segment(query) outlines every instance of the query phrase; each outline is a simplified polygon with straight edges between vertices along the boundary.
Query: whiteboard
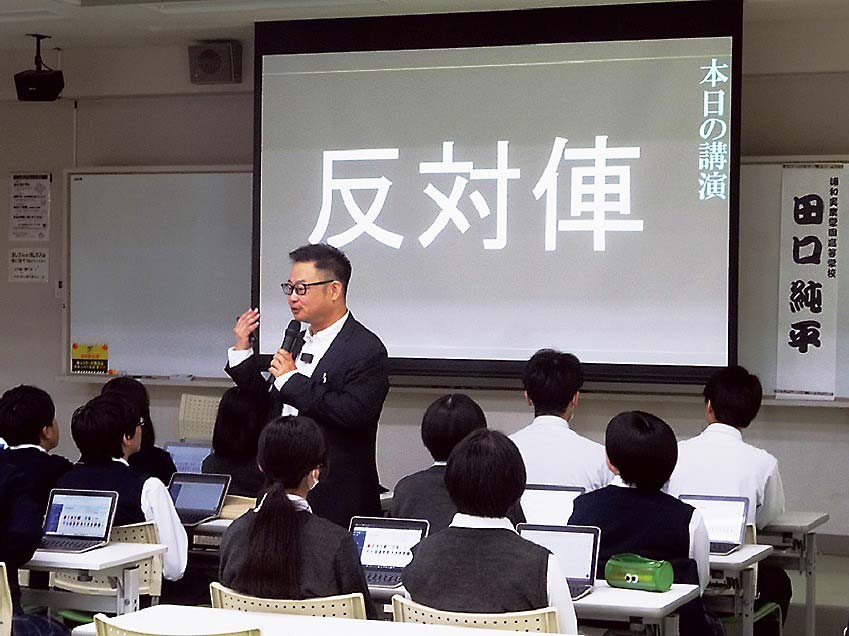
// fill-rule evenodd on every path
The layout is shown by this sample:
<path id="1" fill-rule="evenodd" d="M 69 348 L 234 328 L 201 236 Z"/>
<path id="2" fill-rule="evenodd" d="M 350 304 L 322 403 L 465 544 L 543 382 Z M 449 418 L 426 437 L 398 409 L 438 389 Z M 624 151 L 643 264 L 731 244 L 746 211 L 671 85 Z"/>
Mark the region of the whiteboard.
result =
<path id="1" fill-rule="evenodd" d="M 252 175 L 248 167 L 212 168 L 190 169 L 102 169 L 66 171 L 68 230 L 68 348 L 72 342 L 109 344 L 109 368 L 138 375 L 192 375 L 198 377 L 222 377 L 235 317 L 251 304 Z"/>
<path id="2" fill-rule="evenodd" d="M 774 394 L 776 384 L 778 288 L 779 280 L 779 253 L 782 162 L 777 158 L 774 163 L 741 164 L 740 218 L 739 317 L 738 323 L 739 345 L 739 363 L 758 375 L 762 383 L 765 394 Z M 837 376 L 836 397 L 849 397 L 849 276 L 838 270 L 838 325 Z M 795 156 L 793 162 L 827 162 L 822 157 L 805 161 Z"/>

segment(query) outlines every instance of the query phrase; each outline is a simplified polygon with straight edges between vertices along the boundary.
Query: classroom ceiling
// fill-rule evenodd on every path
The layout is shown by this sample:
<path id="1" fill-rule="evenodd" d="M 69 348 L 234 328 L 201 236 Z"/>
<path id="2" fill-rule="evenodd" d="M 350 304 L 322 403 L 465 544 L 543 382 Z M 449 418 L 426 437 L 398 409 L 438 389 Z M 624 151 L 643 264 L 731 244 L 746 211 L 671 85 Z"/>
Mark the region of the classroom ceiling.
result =
<path id="1" fill-rule="evenodd" d="M 574 4 L 601 4 L 606 0 L 162 0 L 155 2 L 136 0 L 0 0 L 0 50 L 24 50 L 34 48 L 26 33 L 38 32 L 53 36 L 45 44 L 46 48 L 60 47 L 66 49 L 101 47 L 188 44 L 198 39 L 236 38 L 252 46 L 253 22 L 265 20 L 447 12 L 457 11 L 460 6 L 465 11 L 547 7 Z M 752 22 L 849 19 L 849 0 L 745 0 L 745 21 Z M 607 0 L 608 4 L 626 0 Z"/>

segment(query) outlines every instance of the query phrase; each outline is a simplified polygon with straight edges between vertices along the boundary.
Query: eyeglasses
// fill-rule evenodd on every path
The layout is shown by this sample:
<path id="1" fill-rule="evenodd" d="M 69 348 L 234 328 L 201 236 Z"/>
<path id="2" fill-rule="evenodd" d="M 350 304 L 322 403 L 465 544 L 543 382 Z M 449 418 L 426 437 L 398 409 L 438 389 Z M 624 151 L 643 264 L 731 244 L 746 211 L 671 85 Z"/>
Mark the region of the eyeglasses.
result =
<path id="1" fill-rule="evenodd" d="M 287 281 L 288 282 L 281 283 L 281 287 L 285 295 L 290 296 L 293 292 L 300 296 L 305 295 L 310 287 L 324 285 L 329 283 L 336 282 L 332 279 L 310 283 L 299 283 L 293 284 Z"/>

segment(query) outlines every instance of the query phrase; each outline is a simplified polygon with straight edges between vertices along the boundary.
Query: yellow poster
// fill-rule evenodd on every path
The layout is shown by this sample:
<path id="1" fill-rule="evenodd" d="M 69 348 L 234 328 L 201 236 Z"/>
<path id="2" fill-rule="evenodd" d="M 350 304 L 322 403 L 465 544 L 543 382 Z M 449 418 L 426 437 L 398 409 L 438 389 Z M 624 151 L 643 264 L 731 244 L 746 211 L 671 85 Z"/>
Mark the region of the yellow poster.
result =
<path id="1" fill-rule="evenodd" d="M 87 344 L 74 342 L 71 347 L 71 373 L 91 374 L 108 373 L 108 345 L 104 343 Z"/>

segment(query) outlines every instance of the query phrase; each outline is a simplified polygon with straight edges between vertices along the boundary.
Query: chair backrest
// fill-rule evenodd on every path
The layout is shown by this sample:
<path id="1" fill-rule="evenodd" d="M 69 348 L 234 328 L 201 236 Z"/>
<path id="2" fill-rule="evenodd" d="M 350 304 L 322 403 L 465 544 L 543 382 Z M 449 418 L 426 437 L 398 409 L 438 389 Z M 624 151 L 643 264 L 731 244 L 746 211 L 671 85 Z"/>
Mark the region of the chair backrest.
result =
<path id="1" fill-rule="evenodd" d="M 366 620 L 364 598 L 362 593 L 298 600 L 286 600 L 261 598 L 241 594 L 214 581 L 210 586 L 212 607 L 257 612 L 263 612 L 328 617 L 360 619 Z"/>
<path id="2" fill-rule="evenodd" d="M 10 636 L 12 623 L 13 609 L 10 589 L 7 576 L 6 564 L 0 561 L 0 636 Z"/>
<path id="3" fill-rule="evenodd" d="M 179 435 L 181 439 L 201 440 L 212 441 L 214 424 L 221 398 L 220 396 L 209 396 L 186 394 L 182 394 L 178 419 Z"/>
<path id="4" fill-rule="evenodd" d="M 173 631 L 161 632 L 143 632 L 131 630 L 118 626 L 113 622 L 115 619 L 109 618 L 103 614 L 95 614 L 94 620 L 97 636 L 165 636 L 174 632 Z M 207 630 L 191 632 L 197 636 L 261 636 L 261 629 L 245 629 L 237 631 L 209 631 Z"/>
<path id="5" fill-rule="evenodd" d="M 223 519 L 235 519 L 241 516 L 248 511 L 256 507 L 257 499 L 255 498 L 233 495 L 226 495 L 223 504 L 219 517 Z"/>
<path id="6" fill-rule="evenodd" d="M 109 577 L 102 575 L 93 576 L 90 580 L 82 580 L 78 575 L 74 575 L 57 572 L 52 574 L 52 585 L 57 588 L 82 593 L 97 595 L 117 595 L 117 589 Z M 139 593 L 156 597 L 161 596 L 162 582 L 162 555 L 157 555 L 139 563 Z M 113 526 L 110 538 L 111 542 L 140 543 L 158 543 L 158 538 L 154 522 L 143 522 L 124 526 Z"/>
<path id="7" fill-rule="evenodd" d="M 396 594 L 392 597 L 393 613 L 393 621 L 398 622 L 443 625 L 451 625 L 463 627 L 548 633 L 559 633 L 556 608 L 550 607 L 528 611 L 501 613 L 463 613 L 438 610 L 417 603 Z"/>

